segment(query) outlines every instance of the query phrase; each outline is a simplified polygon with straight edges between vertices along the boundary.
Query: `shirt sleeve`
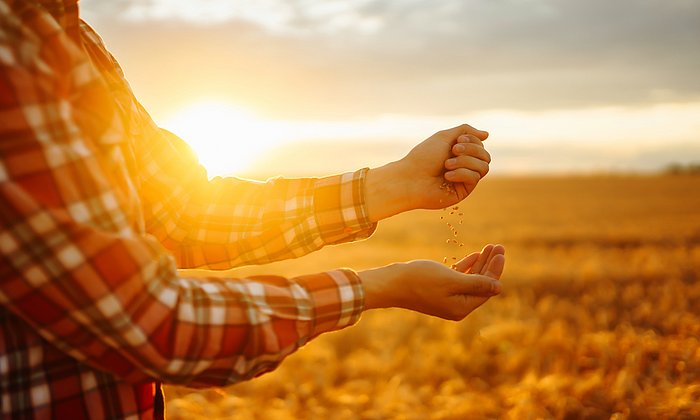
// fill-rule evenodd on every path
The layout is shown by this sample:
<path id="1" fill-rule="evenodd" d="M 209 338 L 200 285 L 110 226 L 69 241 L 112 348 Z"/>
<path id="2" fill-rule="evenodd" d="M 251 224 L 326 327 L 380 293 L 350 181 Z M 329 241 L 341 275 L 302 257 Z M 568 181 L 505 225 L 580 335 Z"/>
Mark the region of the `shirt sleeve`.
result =
<path id="1" fill-rule="evenodd" d="M 135 220 L 140 208 L 129 183 L 124 133 L 127 129 L 111 104 L 109 93 L 83 55 L 52 20 L 30 10 L 23 23 L 0 14 L 11 37 L 0 37 L 0 304 L 27 323 L 49 343 L 79 361 L 135 383 L 158 379 L 191 386 L 222 386 L 246 379 L 275 367 L 288 354 L 322 332 L 338 329 L 356 323 L 363 308 L 363 290 L 356 273 L 344 269 L 292 278 L 269 276 L 241 279 L 190 279 L 179 275 L 173 255 L 152 235 L 143 234 Z"/>
<path id="2" fill-rule="evenodd" d="M 146 229 L 174 254 L 180 268 L 226 269 L 242 265 L 259 264 L 302 256 L 330 244 L 336 244 L 368 238 L 377 226 L 369 220 L 364 200 L 364 188 L 367 169 L 321 178 L 284 179 L 275 177 L 263 183 L 231 177 L 208 179 L 206 171 L 199 165 L 196 158 L 183 141 L 168 131 L 155 128 L 149 117 L 145 116 L 143 139 L 137 143 L 138 176 L 146 219 Z"/>
<path id="3" fill-rule="evenodd" d="M 137 183 L 147 231 L 156 237 L 174 256 L 179 268 L 226 269 L 243 265 L 260 264 L 301 256 L 328 245 L 358 240 L 371 236 L 377 226 L 368 217 L 364 200 L 366 168 L 358 171 L 321 178 L 286 179 L 276 178 L 261 182 L 231 177 L 209 179 L 206 170 L 199 164 L 195 155 L 185 142 L 169 131 L 159 128 L 134 96 L 117 62 L 105 48 L 100 38 L 88 25 L 84 24 L 85 35 L 90 39 L 90 51 L 102 68 L 103 75 L 108 79 L 110 92 L 120 100 L 132 140 L 134 165 L 131 173 Z M 255 141 L 255 139 L 231 139 L 231 141 Z"/>

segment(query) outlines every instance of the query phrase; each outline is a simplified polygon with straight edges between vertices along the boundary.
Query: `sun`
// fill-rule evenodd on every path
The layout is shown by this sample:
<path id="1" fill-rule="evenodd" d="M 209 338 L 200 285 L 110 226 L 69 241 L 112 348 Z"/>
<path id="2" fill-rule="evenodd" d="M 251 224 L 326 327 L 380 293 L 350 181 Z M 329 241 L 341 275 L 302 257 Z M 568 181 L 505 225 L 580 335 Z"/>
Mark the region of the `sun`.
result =
<path id="1" fill-rule="evenodd" d="M 274 121 L 263 119 L 244 109 L 227 102 L 207 100 L 195 103 L 173 114 L 162 125 L 180 137 L 192 147 L 197 155 L 201 164 L 206 168 L 210 177 L 240 174 L 251 169 L 251 164 L 272 146 L 280 141 L 282 134 L 278 126 Z"/>

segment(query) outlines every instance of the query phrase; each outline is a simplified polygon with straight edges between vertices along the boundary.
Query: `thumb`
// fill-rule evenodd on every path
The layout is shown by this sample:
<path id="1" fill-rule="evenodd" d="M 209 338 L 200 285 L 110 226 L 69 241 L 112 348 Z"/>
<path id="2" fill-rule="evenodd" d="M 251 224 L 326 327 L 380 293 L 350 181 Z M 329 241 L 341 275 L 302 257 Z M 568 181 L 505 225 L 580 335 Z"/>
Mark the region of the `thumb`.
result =
<path id="1" fill-rule="evenodd" d="M 500 281 L 496 279 L 487 276 L 481 275 L 468 274 L 462 276 L 461 281 L 458 282 L 455 292 L 455 294 L 478 296 L 488 297 L 499 294 L 502 288 Z"/>

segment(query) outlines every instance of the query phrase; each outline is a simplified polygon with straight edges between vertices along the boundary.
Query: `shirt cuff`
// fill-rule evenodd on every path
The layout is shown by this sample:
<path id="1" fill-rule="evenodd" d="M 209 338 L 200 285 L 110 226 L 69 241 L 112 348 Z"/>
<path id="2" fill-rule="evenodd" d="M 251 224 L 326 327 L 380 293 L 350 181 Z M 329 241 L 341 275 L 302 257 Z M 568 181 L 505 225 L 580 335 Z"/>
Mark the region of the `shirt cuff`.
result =
<path id="1" fill-rule="evenodd" d="M 365 182 L 368 168 L 364 168 L 357 171 L 323 178 L 316 181 L 314 192 L 314 207 L 316 219 L 323 241 L 327 244 L 335 244 L 368 238 L 375 231 L 377 224 L 369 220 L 365 202 Z"/>
<path id="2" fill-rule="evenodd" d="M 302 276 L 296 279 L 297 283 L 308 291 L 313 311 L 312 324 L 309 339 L 323 333 L 337 330 L 356 324 L 364 309 L 364 290 L 360 279 L 357 273 L 349 269 L 338 269 L 318 275 Z"/>

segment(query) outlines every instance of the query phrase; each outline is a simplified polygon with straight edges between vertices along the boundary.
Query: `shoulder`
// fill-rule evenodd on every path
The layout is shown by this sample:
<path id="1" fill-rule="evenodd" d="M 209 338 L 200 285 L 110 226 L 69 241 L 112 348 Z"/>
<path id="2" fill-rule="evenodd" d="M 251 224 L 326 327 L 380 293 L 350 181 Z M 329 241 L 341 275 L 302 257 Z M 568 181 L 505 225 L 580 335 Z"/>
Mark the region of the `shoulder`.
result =
<path id="1" fill-rule="evenodd" d="M 88 72 L 88 63 L 80 48 L 49 12 L 28 1 L 12 1 L 0 0 L 0 72 L 4 82 L 14 86 L 18 89 L 38 89 L 37 93 L 49 91 L 53 94 L 67 93 L 71 80 L 76 78 L 76 74 L 83 74 L 83 79 Z"/>
<path id="2" fill-rule="evenodd" d="M 101 72 L 113 73 L 124 81 L 124 74 L 117 60 L 108 50 L 102 38 L 93 27 L 86 22 L 81 20 L 79 24 L 81 39 L 83 46 Z"/>

